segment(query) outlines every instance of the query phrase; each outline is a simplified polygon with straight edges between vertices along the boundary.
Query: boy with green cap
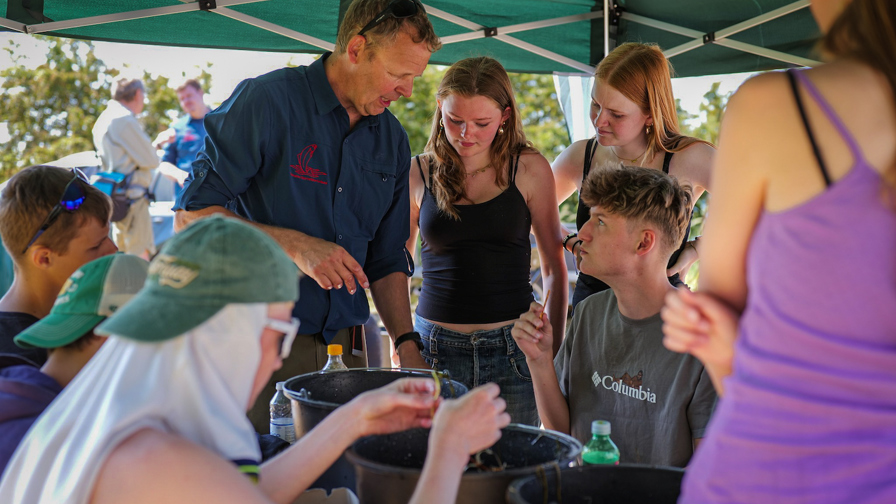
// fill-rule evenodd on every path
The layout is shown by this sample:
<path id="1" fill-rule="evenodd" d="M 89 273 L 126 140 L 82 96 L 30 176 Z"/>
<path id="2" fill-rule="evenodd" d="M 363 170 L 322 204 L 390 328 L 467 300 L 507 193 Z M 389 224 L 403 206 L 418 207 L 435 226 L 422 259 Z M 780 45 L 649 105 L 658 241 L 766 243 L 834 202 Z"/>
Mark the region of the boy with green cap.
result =
<path id="1" fill-rule="evenodd" d="M 17 335 L 13 341 L 22 348 L 46 349 L 48 356 L 46 363 L 39 369 L 28 365 L 13 366 L 0 370 L 0 473 L 4 469 L 19 443 L 33 423 L 49 404 L 89 361 L 105 341 L 105 337 L 94 334 L 94 328 L 132 298 L 144 285 L 149 263 L 139 257 L 119 253 L 100 258 L 86 264 L 74 272 L 63 286 L 49 315 Z"/>

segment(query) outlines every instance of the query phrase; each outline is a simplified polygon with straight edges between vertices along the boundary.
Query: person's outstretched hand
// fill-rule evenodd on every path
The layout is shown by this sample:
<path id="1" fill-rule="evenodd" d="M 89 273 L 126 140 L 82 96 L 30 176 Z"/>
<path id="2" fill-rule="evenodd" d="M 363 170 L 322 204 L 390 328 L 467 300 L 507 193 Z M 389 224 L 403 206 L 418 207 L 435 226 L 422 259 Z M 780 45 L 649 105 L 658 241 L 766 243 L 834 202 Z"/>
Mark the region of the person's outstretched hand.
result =
<path id="1" fill-rule="evenodd" d="M 301 271 L 315 280 L 321 288 L 328 290 L 345 287 L 350 294 L 355 294 L 359 286 L 364 289 L 370 288 L 369 281 L 361 266 L 343 247 L 331 242 L 306 235 L 303 239 L 301 249 L 290 254 L 294 261 Z"/>
<path id="2" fill-rule="evenodd" d="M 716 381 L 730 374 L 731 370 L 739 316 L 735 311 L 711 295 L 698 292 L 691 292 L 686 289 L 679 289 L 666 295 L 665 305 L 661 311 L 663 322 L 664 344 L 669 350 L 682 353 L 689 353 L 701 361 Z"/>
<path id="3" fill-rule="evenodd" d="M 465 463 L 470 455 L 489 447 L 501 438 L 501 429 L 510 424 L 510 415 L 505 411 L 506 403 L 500 396 L 500 387 L 492 382 L 474 389 L 457 399 L 443 401 L 439 406 L 434 417 L 429 438 L 429 448 L 433 456 L 457 458 Z"/>
<path id="4" fill-rule="evenodd" d="M 532 302 L 528 311 L 522 314 L 514 324 L 511 333 L 517 344 L 530 362 L 536 362 L 545 358 L 553 360 L 553 331 L 549 318 L 544 315 L 544 307 L 536 302 Z"/>
<path id="5" fill-rule="evenodd" d="M 392 433 L 416 427 L 430 427 L 432 423 L 432 412 L 439 402 L 434 396 L 435 382 L 430 378 L 405 378 L 380 388 L 362 394 L 345 405 L 354 409 L 354 415 L 357 419 L 361 436 Z"/>

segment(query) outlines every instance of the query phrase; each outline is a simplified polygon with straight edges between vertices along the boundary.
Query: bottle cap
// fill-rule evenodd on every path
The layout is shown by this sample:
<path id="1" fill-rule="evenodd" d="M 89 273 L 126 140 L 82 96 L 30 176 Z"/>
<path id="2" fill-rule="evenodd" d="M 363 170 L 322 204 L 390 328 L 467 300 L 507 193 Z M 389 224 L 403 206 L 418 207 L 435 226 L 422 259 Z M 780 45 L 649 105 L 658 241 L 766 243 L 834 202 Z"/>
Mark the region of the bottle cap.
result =
<path id="1" fill-rule="evenodd" d="M 331 344 L 327 346 L 327 351 L 328 355 L 342 355 L 343 351 L 342 349 L 342 345 L 338 344 Z"/>
<path id="2" fill-rule="evenodd" d="M 592 422 L 591 429 L 592 434 L 601 435 L 610 435 L 611 431 L 611 426 L 610 422 L 602 420 L 596 420 Z"/>
<path id="3" fill-rule="evenodd" d="M 285 383 L 286 382 L 277 382 L 276 385 L 276 389 L 277 391 L 281 391 L 284 389 Z"/>

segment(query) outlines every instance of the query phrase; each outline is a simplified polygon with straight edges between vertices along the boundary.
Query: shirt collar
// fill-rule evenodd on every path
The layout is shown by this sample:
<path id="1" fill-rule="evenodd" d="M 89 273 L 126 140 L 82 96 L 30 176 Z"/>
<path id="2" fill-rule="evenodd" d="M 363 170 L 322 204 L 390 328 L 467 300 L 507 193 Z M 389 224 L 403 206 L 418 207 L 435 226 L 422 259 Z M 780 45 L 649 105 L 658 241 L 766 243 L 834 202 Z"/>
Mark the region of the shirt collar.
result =
<path id="1" fill-rule="evenodd" d="M 333 111 L 338 107 L 344 109 L 335 94 L 327 78 L 324 64 L 326 59 L 331 56 L 332 52 L 325 52 L 322 56 L 307 67 L 306 73 L 315 103 L 318 114 L 325 115 Z M 360 122 L 365 123 L 370 126 L 377 126 L 379 123 L 379 115 L 362 117 Z"/>

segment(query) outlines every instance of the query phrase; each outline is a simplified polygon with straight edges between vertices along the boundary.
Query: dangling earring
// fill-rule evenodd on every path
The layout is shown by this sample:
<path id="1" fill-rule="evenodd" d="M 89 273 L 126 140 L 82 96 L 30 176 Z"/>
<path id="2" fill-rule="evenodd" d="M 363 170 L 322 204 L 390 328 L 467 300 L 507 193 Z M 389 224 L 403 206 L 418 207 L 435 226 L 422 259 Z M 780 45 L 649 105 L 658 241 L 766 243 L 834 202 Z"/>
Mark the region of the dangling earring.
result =
<path id="1" fill-rule="evenodd" d="M 442 130 L 443 132 L 444 126 L 443 120 L 444 119 L 440 118 L 439 123 L 440 127 L 438 135 L 437 140 L 440 140 L 442 135 Z"/>
<path id="2" fill-rule="evenodd" d="M 652 125 L 648 124 L 646 126 L 646 135 L 648 135 L 649 136 L 651 132 L 651 126 Z"/>
<path id="3" fill-rule="evenodd" d="M 504 132 L 504 124 L 507 122 L 503 122 L 499 128 L 498 132 L 499 134 L 503 134 Z"/>

